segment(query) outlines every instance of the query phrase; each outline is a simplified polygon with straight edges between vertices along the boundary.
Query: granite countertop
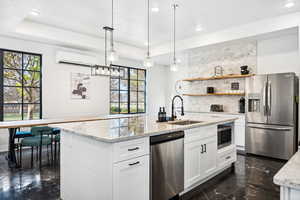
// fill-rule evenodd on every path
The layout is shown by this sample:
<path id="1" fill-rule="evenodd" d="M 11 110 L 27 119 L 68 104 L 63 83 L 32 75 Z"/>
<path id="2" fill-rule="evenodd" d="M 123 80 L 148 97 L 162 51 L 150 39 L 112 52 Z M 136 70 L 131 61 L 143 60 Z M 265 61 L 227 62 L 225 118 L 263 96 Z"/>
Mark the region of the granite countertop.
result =
<path id="1" fill-rule="evenodd" d="M 280 186 L 289 187 L 291 188 L 300 190 L 300 151 L 298 151 L 279 171 L 274 177 L 273 179 L 274 183 Z"/>
<path id="2" fill-rule="evenodd" d="M 150 116 L 140 116 L 125 118 L 102 120 L 97 121 L 81 122 L 65 124 L 59 124 L 55 127 L 61 128 L 64 132 L 78 135 L 91 138 L 99 141 L 112 143 L 124 141 L 138 138 L 156 135 L 193 128 L 215 124 L 220 123 L 229 122 L 233 121 L 237 119 L 236 117 L 214 117 L 202 116 L 198 114 L 191 114 L 182 119 L 184 120 L 187 119 L 191 120 L 204 121 L 201 123 L 189 125 L 176 125 L 165 122 L 161 123 L 156 123 L 156 117 Z"/>
<path id="3" fill-rule="evenodd" d="M 184 111 L 187 113 L 194 113 L 203 114 L 201 113 L 206 114 L 210 114 L 225 115 L 234 115 L 241 116 L 245 116 L 245 113 L 231 112 L 216 112 L 206 111 L 208 112 L 202 111 Z"/>

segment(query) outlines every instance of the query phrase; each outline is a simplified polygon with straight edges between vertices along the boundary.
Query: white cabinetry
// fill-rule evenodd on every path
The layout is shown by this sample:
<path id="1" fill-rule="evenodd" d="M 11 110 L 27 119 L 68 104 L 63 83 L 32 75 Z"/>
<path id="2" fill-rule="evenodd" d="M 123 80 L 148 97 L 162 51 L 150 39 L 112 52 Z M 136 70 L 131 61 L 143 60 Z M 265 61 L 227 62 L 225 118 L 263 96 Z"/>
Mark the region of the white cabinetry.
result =
<path id="1" fill-rule="evenodd" d="M 149 156 L 144 156 L 132 159 L 115 164 L 113 168 L 114 177 L 113 184 L 113 199 L 116 200 L 145 200 L 149 199 L 149 186 L 150 188 L 149 181 Z"/>
<path id="2" fill-rule="evenodd" d="M 203 127 L 187 130 L 185 132 L 185 145 L 184 149 L 185 161 L 185 180 L 184 182 L 185 188 L 189 188 L 194 184 L 204 179 L 210 175 L 216 170 L 217 166 L 217 126 L 215 125 L 213 126 Z"/>
<path id="3" fill-rule="evenodd" d="M 68 200 L 80 200 L 84 199 L 93 200 L 128 200 L 149 200 L 150 192 L 150 184 L 149 149 L 150 151 L 149 138 L 144 138 L 116 143 L 108 143 L 102 142 L 89 138 L 62 132 L 61 144 L 61 199 Z"/>
<path id="4" fill-rule="evenodd" d="M 235 114 L 237 115 L 232 114 L 220 113 L 221 114 L 209 113 L 201 113 L 201 115 L 212 117 L 235 117 L 239 118 L 235 121 L 234 129 L 235 135 L 235 143 L 238 150 L 245 151 L 245 125 L 246 127 L 245 115 L 241 114 Z"/>

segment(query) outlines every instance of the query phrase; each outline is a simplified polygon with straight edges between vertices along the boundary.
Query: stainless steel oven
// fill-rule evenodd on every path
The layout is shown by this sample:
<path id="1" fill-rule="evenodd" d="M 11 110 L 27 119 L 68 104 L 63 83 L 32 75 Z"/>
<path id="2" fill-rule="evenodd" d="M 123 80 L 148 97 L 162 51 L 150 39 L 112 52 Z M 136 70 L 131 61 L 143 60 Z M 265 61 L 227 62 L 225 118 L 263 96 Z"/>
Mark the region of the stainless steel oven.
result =
<path id="1" fill-rule="evenodd" d="M 224 148 L 225 147 L 231 145 L 233 141 L 232 142 L 233 130 L 233 123 L 228 123 L 226 124 L 218 125 L 218 149 Z"/>

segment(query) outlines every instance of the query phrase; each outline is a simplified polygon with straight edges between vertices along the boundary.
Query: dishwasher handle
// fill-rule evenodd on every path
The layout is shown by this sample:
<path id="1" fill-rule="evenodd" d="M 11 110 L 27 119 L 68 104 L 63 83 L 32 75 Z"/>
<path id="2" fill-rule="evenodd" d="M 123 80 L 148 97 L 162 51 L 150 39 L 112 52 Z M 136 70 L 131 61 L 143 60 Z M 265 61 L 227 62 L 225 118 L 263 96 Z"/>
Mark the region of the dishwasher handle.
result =
<path id="1" fill-rule="evenodd" d="M 150 145 L 154 145 L 167 142 L 179 139 L 184 138 L 184 132 L 182 131 L 178 131 L 180 132 L 174 132 L 160 135 L 156 136 L 151 136 L 150 139 Z"/>

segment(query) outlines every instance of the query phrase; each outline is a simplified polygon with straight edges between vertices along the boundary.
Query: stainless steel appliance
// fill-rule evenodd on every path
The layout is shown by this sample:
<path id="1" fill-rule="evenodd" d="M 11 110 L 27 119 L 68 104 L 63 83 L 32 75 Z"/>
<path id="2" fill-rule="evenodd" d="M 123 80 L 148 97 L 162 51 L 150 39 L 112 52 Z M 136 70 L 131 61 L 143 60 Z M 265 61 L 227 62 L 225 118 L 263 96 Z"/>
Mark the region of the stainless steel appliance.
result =
<path id="1" fill-rule="evenodd" d="M 257 75 L 246 80 L 246 106 L 247 110 L 246 145 L 246 152 L 248 153 L 288 160 L 296 151 L 299 138 L 298 135 L 298 105 L 296 101 L 298 94 L 298 79 L 295 73 L 282 73 L 280 74 Z"/>
<path id="2" fill-rule="evenodd" d="M 219 149 L 223 148 L 232 144 L 232 137 L 233 123 L 230 123 L 226 124 L 218 125 L 218 149 Z"/>
<path id="3" fill-rule="evenodd" d="M 217 104 L 212 104 L 210 107 L 210 111 L 213 112 L 224 112 L 223 105 Z"/>
<path id="4" fill-rule="evenodd" d="M 150 139 L 151 149 L 151 200 L 166 200 L 173 199 L 180 196 L 178 194 L 184 190 L 184 133 L 184 131 L 156 136 L 152 136 Z"/>

